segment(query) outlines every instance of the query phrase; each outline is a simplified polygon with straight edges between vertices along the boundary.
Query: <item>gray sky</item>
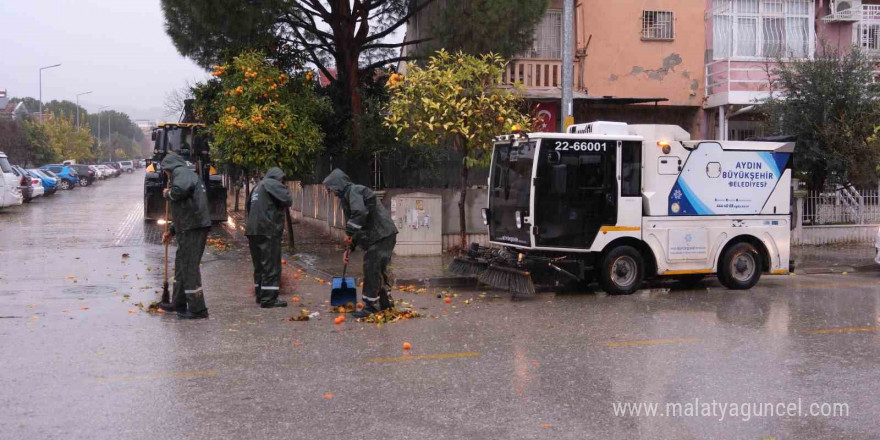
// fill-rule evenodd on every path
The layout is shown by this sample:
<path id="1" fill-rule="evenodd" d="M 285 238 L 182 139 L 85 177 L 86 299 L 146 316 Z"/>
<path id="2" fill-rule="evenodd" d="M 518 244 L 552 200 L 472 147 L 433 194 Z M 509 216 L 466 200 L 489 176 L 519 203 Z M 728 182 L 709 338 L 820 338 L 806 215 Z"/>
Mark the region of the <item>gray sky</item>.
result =
<path id="1" fill-rule="evenodd" d="M 59 63 L 63 66 L 43 71 L 43 98 L 45 102 L 65 99 L 75 102 L 75 94 L 92 90 L 93 94 L 80 96 L 80 104 L 91 112 L 96 111 L 99 106 L 108 105 L 113 109 L 128 113 L 134 119 L 163 119 L 165 93 L 209 76 L 191 61 L 180 56 L 164 31 L 164 20 L 159 0 L 0 0 L 0 58 L 0 88 L 6 88 L 10 96 L 30 96 L 37 98 L 39 94 L 39 68 Z"/>

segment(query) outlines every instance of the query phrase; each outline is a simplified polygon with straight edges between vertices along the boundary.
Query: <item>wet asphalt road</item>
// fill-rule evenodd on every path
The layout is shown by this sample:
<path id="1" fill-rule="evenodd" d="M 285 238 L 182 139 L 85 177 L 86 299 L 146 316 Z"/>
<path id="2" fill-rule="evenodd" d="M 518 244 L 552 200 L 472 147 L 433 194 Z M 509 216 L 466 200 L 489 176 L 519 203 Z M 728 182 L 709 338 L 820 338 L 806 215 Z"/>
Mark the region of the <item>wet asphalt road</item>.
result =
<path id="1" fill-rule="evenodd" d="M 300 308 L 262 310 L 253 305 L 247 248 L 238 242 L 226 251 L 210 246 L 202 270 L 211 319 L 184 323 L 168 315 L 149 315 L 135 305 L 156 300 L 161 284 L 163 247 L 158 244 L 158 228 L 142 223 L 141 171 L 87 188 L 79 188 L 0 213 L 0 439 L 236 439 L 240 438 L 537 439 L 823 439 L 827 438 L 872 439 L 880 438 L 880 290 L 875 273 L 765 277 L 755 290 L 731 293 L 712 280 L 691 291 L 667 284 L 626 297 L 543 293 L 531 300 L 512 301 L 499 292 L 459 291 L 447 305 L 432 292 L 396 292 L 396 298 L 412 302 L 427 317 L 379 326 L 350 322 L 334 326 L 326 303 L 329 287 L 310 276 L 295 281 L 293 268 L 286 266 L 284 296 L 290 300 L 294 289 L 304 307 L 322 314 L 316 321 L 284 322 Z M 663 416 L 667 403 L 720 403 L 799 403 L 806 413 L 811 403 L 846 403 L 848 416 L 724 416 L 719 415 Z M 615 416 L 613 403 L 659 403 L 658 416 Z M 214 238 L 231 241 L 224 226 L 216 226 Z M 403 341 L 413 344 L 409 354 L 400 348 Z"/>

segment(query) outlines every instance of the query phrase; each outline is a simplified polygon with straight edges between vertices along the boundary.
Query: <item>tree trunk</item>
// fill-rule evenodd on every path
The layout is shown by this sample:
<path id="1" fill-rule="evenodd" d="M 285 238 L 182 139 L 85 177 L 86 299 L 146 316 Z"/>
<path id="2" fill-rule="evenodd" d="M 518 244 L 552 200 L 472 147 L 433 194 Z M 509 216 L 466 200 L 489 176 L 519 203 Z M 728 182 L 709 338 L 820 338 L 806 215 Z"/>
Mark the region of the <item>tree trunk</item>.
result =
<path id="1" fill-rule="evenodd" d="M 248 172 L 245 172 L 245 205 L 246 211 L 249 211 L 250 189 L 250 177 Z"/>
<path id="2" fill-rule="evenodd" d="M 363 111 L 362 104 L 362 97 L 359 88 L 358 62 L 359 54 L 355 52 L 354 54 L 347 54 L 348 59 L 347 61 L 349 71 L 347 75 L 347 86 L 351 101 L 352 129 L 351 135 L 352 149 L 356 152 L 360 152 L 362 144 L 361 134 L 362 118 Z"/>
<path id="3" fill-rule="evenodd" d="M 461 175 L 459 209 L 460 245 L 461 251 L 467 248 L 466 211 L 465 207 L 467 195 L 468 179 L 468 169 L 467 164 L 464 159 L 467 157 L 467 148 L 458 148 L 458 150 L 462 152 Z M 460 140 L 456 139 L 455 143 L 460 144 Z"/>

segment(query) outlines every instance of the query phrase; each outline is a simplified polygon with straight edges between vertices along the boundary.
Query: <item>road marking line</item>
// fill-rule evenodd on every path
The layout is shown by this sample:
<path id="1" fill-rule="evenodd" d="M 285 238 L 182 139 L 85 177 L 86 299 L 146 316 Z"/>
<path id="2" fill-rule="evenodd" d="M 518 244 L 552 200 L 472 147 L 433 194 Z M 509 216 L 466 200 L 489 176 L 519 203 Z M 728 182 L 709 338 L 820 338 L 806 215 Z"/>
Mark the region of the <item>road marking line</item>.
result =
<path id="1" fill-rule="evenodd" d="M 797 283 L 791 287 L 800 288 L 823 288 L 846 287 L 866 287 L 877 286 L 878 284 L 872 281 L 873 282 L 855 282 L 833 283 L 813 283 L 815 284 Z"/>
<path id="2" fill-rule="evenodd" d="M 460 353 L 447 353 L 427 355 L 409 356 L 378 358 L 369 359 L 369 363 L 388 363 L 410 361 L 423 360 L 446 359 L 464 358 L 475 357 L 479 357 L 481 354 L 474 352 L 464 352 Z"/>
<path id="3" fill-rule="evenodd" d="M 169 379 L 184 378 L 206 376 L 215 376 L 219 373 L 215 370 L 205 370 L 203 371 L 195 371 L 171 373 L 157 373 L 137 376 L 123 377 L 106 377 L 98 378 L 98 381 L 103 382 L 131 381 L 135 380 L 150 379 L 160 379 L 171 378 Z"/>
<path id="4" fill-rule="evenodd" d="M 669 339 L 647 340 L 626 341 L 618 342 L 611 342 L 601 343 L 606 347 L 614 348 L 615 347 L 638 346 L 646 346 L 667 344 L 680 343 L 685 343 L 698 342 L 702 341 L 701 339 L 685 338 L 679 339 Z"/>
<path id="5" fill-rule="evenodd" d="M 876 326 L 857 326 L 855 327 L 847 327 L 829 328 L 813 330 L 804 332 L 807 334 L 836 334 L 843 333 L 866 332 L 871 332 L 880 331 L 880 327 Z"/>

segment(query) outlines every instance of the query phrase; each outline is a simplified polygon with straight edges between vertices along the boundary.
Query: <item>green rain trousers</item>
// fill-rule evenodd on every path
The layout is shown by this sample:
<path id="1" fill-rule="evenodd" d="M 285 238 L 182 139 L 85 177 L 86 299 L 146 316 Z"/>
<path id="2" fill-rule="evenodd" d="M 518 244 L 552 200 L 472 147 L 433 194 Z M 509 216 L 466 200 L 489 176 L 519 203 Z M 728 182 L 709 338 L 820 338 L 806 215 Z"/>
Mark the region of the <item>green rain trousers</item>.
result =
<path id="1" fill-rule="evenodd" d="M 281 236 L 270 236 L 252 235 L 248 238 L 254 273 L 254 289 L 257 303 L 266 304 L 271 304 L 275 302 L 279 295 L 281 268 Z"/>
<path id="2" fill-rule="evenodd" d="M 363 271 L 364 283 L 362 291 L 362 297 L 365 307 L 380 310 L 390 307 L 387 289 L 390 285 L 390 281 L 387 270 L 389 265 L 396 242 L 396 233 L 387 237 L 381 239 L 370 245 L 364 256 L 364 262 Z"/>
<path id="3" fill-rule="evenodd" d="M 172 301 L 179 313 L 186 310 L 193 314 L 202 314 L 207 313 L 207 309 L 203 291 L 200 270 L 201 261 L 205 248 L 210 227 L 176 231 L 177 246 L 174 270 L 175 275 Z"/>

